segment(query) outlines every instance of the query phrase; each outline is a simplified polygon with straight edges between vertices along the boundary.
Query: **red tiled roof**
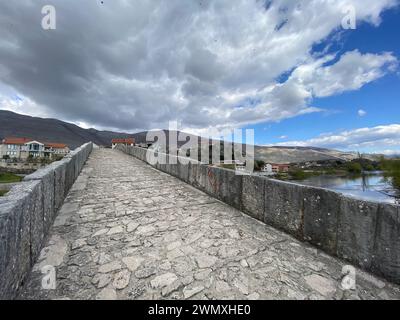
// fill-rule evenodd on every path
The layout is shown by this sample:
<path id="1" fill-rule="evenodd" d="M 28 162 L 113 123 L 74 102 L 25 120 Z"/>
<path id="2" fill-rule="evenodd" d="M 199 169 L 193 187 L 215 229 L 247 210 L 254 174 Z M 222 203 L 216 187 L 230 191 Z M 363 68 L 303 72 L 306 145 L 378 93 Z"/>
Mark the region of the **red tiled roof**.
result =
<path id="1" fill-rule="evenodd" d="M 28 142 L 33 141 L 33 139 L 27 138 L 21 138 L 11 137 L 7 137 L 3 140 L 3 144 L 10 144 L 19 145 L 23 145 Z"/>
<path id="2" fill-rule="evenodd" d="M 23 145 L 27 143 L 36 140 L 29 138 L 23 138 L 11 137 L 7 137 L 1 142 L 4 144 Z M 67 146 L 66 144 L 60 143 L 54 143 L 50 142 L 48 143 L 44 143 L 46 147 L 59 148 L 66 148 Z"/>
<path id="3" fill-rule="evenodd" d="M 112 139 L 112 144 L 133 144 L 135 143 L 135 139 L 133 138 L 126 138 L 124 139 Z"/>
<path id="4" fill-rule="evenodd" d="M 67 147 L 67 145 L 62 143 L 45 143 L 45 146 L 48 147 L 59 149 L 62 149 Z"/>

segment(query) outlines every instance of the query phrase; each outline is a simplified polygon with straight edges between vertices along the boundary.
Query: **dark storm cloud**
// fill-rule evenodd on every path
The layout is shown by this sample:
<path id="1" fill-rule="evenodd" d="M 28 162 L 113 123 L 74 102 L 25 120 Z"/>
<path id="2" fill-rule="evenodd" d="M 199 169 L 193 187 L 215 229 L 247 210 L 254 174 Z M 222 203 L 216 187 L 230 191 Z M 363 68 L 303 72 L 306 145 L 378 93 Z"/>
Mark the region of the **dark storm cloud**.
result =
<path id="1" fill-rule="evenodd" d="M 180 120 L 185 128 L 202 128 L 210 126 L 236 126 L 263 121 L 274 121 L 304 113 L 316 111 L 308 106 L 314 86 L 308 78 L 307 86 L 303 86 L 299 75 L 290 84 L 277 84 L 274 79 L 282 73 L 303 64 L 320 68 L 310 51 L 313 43 L 325 38 L 340 22 L 341 10 L 324 1 L 306 2 L 300 7 L 288 6 L 283 18 L 280 8 L 287 5 L 287 0 L 273 1 L 266 11 L 262 1 L 216 1 L 116 1 L 77 0 L 41 1 L 18 0 L 0 2 L 0 84 L 13 89 L 19 95 L 32 101 L 37 109 L 24 111 L 32 114 L 39 113 L 74 122 L 82 122 L 100 127 L 130 130 L 166 127 L 168 120 Z M 368 0 L 375 5 L 370 7 L 364 2 L 354 1 L 360 8 L 360 19 L 377 19 L 382 10 L 394 4 L 393 0 L 382 0 L 378 6 L 373 0 Z M 55 5 L 57 16 L 57 30 L 41 29 L 42 6 Z M 384 74 L 380 69 L 388 62 L 394 62 L 393 57 L 377 55 L 374 61 L 363 66 L 370 77 L 372 68 L 376 75 L 361 83 L 367 83 Z M 321 75 L 315 70 L 328 86 L 338 80 L 325 74 Z M 288 20 L 284 27 L 277 31 L 275 25 L 284 18 Z M 245 104 L 249 98 L 260 103 L 255 106 Z M 347 80 L 347 88 L 358 87 Z M 304 10 L 304 15 L 294 14 L 295 10 Z M 352 72 L 357 76 L 358 65 L 352 61 L 357 68 Z M 362 62 L 362 55 L 353 57 Z M 334 88 L 328 94 L 336 93 Z"/>

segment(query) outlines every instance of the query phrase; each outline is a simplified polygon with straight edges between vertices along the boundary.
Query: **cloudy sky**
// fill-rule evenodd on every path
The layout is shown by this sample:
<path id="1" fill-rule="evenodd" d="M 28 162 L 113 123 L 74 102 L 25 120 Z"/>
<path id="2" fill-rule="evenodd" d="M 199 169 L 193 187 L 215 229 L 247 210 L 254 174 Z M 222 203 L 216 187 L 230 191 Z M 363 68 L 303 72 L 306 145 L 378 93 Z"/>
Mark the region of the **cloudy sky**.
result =
<path id="1" fill-rule="evenodd" d="M 196 133 L 205 133 L 208 128 L 254 128 L 257 144 L 309 145 L 350 150 L 394 153 L 400 151 L 400 77 L 399 70 L 400 48 L 399 38 L 400 18 L 400 2 L 396 0 L 172 0 L 165 1 L 145 0 L 58 0 L 20 0 L 0 2 L 0 108 L 30 115 L 56 118 L 83 126 L 132 132 L 168 127 L 168 121 L 178 121 L 180 129 Z M 56 30 L 42 29 L 42 8 L 52 4 L 56 10 Z M 354 11 L 356 19 L 356 29 L 343 29 L 343 22 L 349 22 Z"/>

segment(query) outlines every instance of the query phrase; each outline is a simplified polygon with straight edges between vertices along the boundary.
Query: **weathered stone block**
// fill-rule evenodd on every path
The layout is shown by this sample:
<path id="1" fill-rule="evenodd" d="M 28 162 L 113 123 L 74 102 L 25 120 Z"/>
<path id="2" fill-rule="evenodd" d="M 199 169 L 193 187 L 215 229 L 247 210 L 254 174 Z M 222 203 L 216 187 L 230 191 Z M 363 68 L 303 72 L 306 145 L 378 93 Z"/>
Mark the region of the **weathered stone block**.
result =
<path id="1" fill-rule="evenodd" d="M 40 181 L 43 194 L 44 224 L 46 235 L 51 226 L 53 222 L 55 215 L 55 172 L 53 166 L 48 166 L 43 168 L 24 178 L 24 181 L 31 181 L 38 180 Z"/>
<path id="2" fill-rule="evenodd" d="M 221 182 L 221 169 L 214 167 L 209 166 L 205 166 L 204 165 L 205 169 L 204 172 L 202 169 L 201 173 L 206 175 L 205 179 L 200 180 L 204 183 L 204 185 L 206 192 L 214 197 L 218 198 Z"/>
<path id="3" fill-rule="evenodd" d="M 218 186 L 218 192 L 216 197 L 220 200 L 236 208 L 237 209 L 241 210 L 242 206 L 242 200 L 241 196 L 242 192 L 242 176 L 236 175 L 235 171 L 217 168 L 219 169 L 218 178 L 219 185 Z"/>
<path id="4" fill-rule="evenodd" d="M 345 259 L 366 269 L 370 269 L 372 263 L 372 259 L 376 226 L 377 222 L 378 208 L 379 205 L 376 203 L 364 201 L 346 197 L 341 198 L 340 213 L 338 221 L 337 252 L 338 256 Z"/>
<path id="5" fill-rule="evenodd" d="M 389 280 L 400 284 L 400 207 L 398 206 L 387 204 L 381 204 L 378 209 L 377 224 L 375 235 L 373 250 L 372 271 L 383 276 Z"/>
<path id="6" fill-rule="evenodd" d="M 38 257 L 40 253 L 42 246 L 44 240 L 46 236 L 49 229 L 49 225 L 46 225 L 45 214 L 46 213 L 45 208 L 45 195 L 41 181 L 32 181 L 25 184 L 27 192 L 29 192 L 29 196 L 26 201 L 29 201 L 30 221 L 30 231 L 31 253 L 31 263 L 32 267 Z"/>
<path id="7" fill-rule="evenodd" d="M 65 190 L 64 197 L 66 197 L 75 180 L 75 164 L 73 158 L 67 158 L 65 163 L 66 167 L 65 176 Z"/>
<path id="8" fill-rule="evenodd" d="M 264 222 L 279 229 L 287 232 L 297 237 L 302 237 L 303 219 L 303 200 L 302 187 L 294 184 L 279 181 L 270 179 L 266 179 L 265 184 L 265 203 Z"/>
<path id="9" fill-rule="evenodd" d="M 266 179 L 262 177 L 256 176 L 242 176 L 242 192 L 241 196 L 242 200 L 242 210 L 246 213 L 255 218 L 261 221 L 265 220 L 264 219 L 265 203 L 265 183 Z"/>
<path id="10" fill-rule="evenodd" d="M 54 178 L 55 182 L 54 193 L 54 209 L 56 213 L 59 210 L 62 205 L 65 198 L 66 184 L 66 174 L 67 160 L 63 160 L 56 162 L 53 167 L 55 176 Z"/>
<path id="11" fill-rule="evenodd" d="M 139 148 L 139 159 L 145 162 L 147 162 L 147 149 L 141 148 Z"/>
<path id="12" fill-rule="evenodd" d="M 181 163 L 181 158 L 178 158 L 178 163 L 177 167 L 178 171 L 178 178 L 181 180 L 185 182 L 188 182 L 189 178 L 189 164 L 185 164 Z"/>
<path id="13" fill-rule="evenodd" d="M 189 170 L 188 183 L 194 186 L 196 186 L 196 180 L 197 172 L 199 165 L 199 163 L 195 163 L 193 162 L 189 164 Z"/>
<path id="14" fill-rule="evenodd" d="M 209 180 L 207 166 L 202 164 L 191 164 L 189 169 L 190 171 L 189 180 L 192 185 L 197 188 L 203 191 L 207 192 L 208 178 Z"/>
<path id="15" fill-rule="evenodd" d="M 179 170 L 178 165 L 179 167 L 178 156 L 168 155 L 168 164 L 169 174 L 175 177 L 179 178 Z"/>
<path id="16" fill-rule="evenodd" d="M 7 201 L 0 205 L 0 237 L 1 243 L 0 250 L 0 298 L 13 298 L 26 276 L 29 272 L 32 265 L 32 260 L 31 255 L 36 246 L 37 241 L 43 238 L 43 220 L 41 220 L 40 207 L 40 181 L 21 182 L 6 195 Z"/>
<path id="17" fill-rule="evenodd" d="M 304 218 L 303 235 L 305 241 L 307 241 L 321 248 L 327 252 L 334 255 L 336 254 L 337 244 L 338 218 L 340 211 L 341 195 L 337 193 L 324 189 L 303 187 Z"/>
<path id="18" fill-rule="evenodd" d="M 7 201 L 0 204 L 0 299 L 12 299 L 14 295 L 14 288 L 18 286 L 15 284 L 19 282 L 16 271 L 18 258 L 16 254 L 17 250 L 17 232 L 20 230 L 17 221 L 20 214 L 14 215 L 17 206 L 18 206 L 16 202 Z"/>
<path id="19" fill-rule="evenodd" d="M 70 165 L 73 166 L 73 170 L 70 169 L 73 174 L 73 176 L 72 185 L 74 181 L 75 181 L 79 174 L 79 171 L 78 158 L 76 151 L 75 153 L 69 155 L 69 157 L 71 161 Z"/>

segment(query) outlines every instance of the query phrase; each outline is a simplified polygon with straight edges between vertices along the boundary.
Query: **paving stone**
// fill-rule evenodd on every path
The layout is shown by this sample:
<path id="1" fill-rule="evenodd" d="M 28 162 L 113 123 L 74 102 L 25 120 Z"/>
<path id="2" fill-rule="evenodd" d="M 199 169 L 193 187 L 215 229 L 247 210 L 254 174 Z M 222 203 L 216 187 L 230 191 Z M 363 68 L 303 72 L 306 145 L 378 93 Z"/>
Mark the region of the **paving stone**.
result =
<path id="1" fill-rule="evenodd" d="M 97 300 L 117 300 L 117 295 L 115 290 L 111 288 L 105 288 L 101 290 L 96 297 Z"/>
<path id="2" fill-rule="evenodd" d="M 154 267 L 145 267 L 140 269 L 135 272 L 135 276 L 140 279 L 148 278 L 149 277 L 156 273 L 156 271 Z"/>
<path id="3" fill-rule="evenodd" d="M 189 288 L 184 288 L 183 290 L 183 294 L 185 299 L 188 299 L 199 293 L 205 289 L 203 286 L 197 286 L 199 287 Z"/>
<path id="4" fill-rule="evenodd" d="M 112 280 L 112 276 L 109 274 L 98 274 L 93 278 L 92 283 L 98 286 L 96 287 L 100 289 L 106 287 L 111 281 Z"/>
<path id="5" fill-rule="evenodd" d="M 182 285 L 182 283 L 178 280 L 162 288 L 161 293 L 163 297 L 165 297 L 178 290 Z"/>
<path id="6" fill-rule="evenodd" d="M 139 225 L 138 223 L 132 222 L 128 224 L 127 227 L 127 232 L 131 232 L 137 229 Z"/>
<path id="7" fill-rule="evenodd" d="M 75 250 L 80 248 L 86 245 L 87 244 L 86 239 L 79 239 L 75 241 L 74 242 L 71 247 L 72 250 Z"/>
<path id="8" fill-rule="evenodd" d="M 305 279 L 306 283 L 314 290 L 315 290 L 319 293 L 324 296 L 329 296 L 334 294 L 337 288 L 334 281 L 331 280 L 316 274 L 312 274 L 314 275 L 306 276 Z"/>
<path id="9" fill-rule="evenodd" d="M 199 267 L 199 268 L 203 269 L 204 268 L 208 268 L 213 266 L 217 260 L 217 258 L 216 257 L 205 254 L 201 254 L 195 257 L 196 261 Z"/>
<path id="10" fill-rule="evenodd" d="M 216 281 L 215 286 L 217 292 L 221 292 L 230 291 L 231 289 L 231 288 L 228 283 L 224 281 L 218 281 L 220 280 Z"/>
<path id="11" fill-rule="evenodd" d="M 205 279 L 209 278 L 210 274 L 212 271 L 212 269 L 204 269 L 206 270 L 201 270 L 194 275 L 194 278 L 197 280 L 207 280 Z"/>
<path id="12" fill-rule="evenodd" d="M 253 293 L 247 296 L 248 300 L 259 300 L 260 298 L 260 294 L 258 293 Z"/>
<path id="13" fill-rule="evenodd" d="M 166 286 L 170 285 L 178 279 L 178 278 L 175 274 L 171 273 L 167 273 L 158 276 L 153 279 L 150 283 L 152 287 L 152 288 L 157 289 L 162 288 Z"/>
<path id="14" fill-rule="evenodd" d="M 112 272 L 118 270 L 120 270 L 122 267 L 121 263 L 118 261 L 114 261 L 100 266 L 99 268 L 99 272 L 102 273 L 107 273 Z"/>
<path id="15" fill-rule="evenodd" d="M 114 288 L 121 290 L 127 287 L 129 283 L 131 274 L 128 270 L 123 270 L 115 274 L 113 284 Z"/>
<path id="16" fill-rule="evenodd" d="M 140 257 L 136 257 L 132 256 L 133 257 L 126 257 L 122 259 L 123 262 L 131 272 L 132 272 L 136 271 L 141 264 L 145 259 Z"/>
<path id="17" fill-rule="evenodd" d="M 94 233 L 93 236 L 93 237 L 100 236 L 105 234 L 110 230 L 107 228 L 103 229 L 101 229 Z"/>
<path id="18" fill-rule="evenodd" d="M 117 226 L 112 228 L 108 231 L 107 235 L 112 235 L 120 233 L 123 233 L 124 232 L 124 228 L 121 226 Z"/>

